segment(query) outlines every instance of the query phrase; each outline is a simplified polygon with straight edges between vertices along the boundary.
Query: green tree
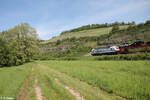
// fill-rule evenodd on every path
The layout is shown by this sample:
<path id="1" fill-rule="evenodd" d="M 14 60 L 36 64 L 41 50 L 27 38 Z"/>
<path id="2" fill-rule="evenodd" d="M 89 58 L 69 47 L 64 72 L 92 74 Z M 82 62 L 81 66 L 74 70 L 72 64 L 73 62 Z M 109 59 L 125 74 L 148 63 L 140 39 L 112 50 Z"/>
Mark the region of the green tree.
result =
<path id="1" fill-rule="evenodd" d="M 2 33 L 0 33 L 1 34 L 0 41 L 1 48 L 0 49 L 0 56 L 1 54 L 0 61 L 0 65 L 7 66 L 14 65 L 18 65 L 31 60 L 35 54 L 36 54 L 38 50 L 37 43 L 38 37 L 36 33 L 36 30 L 30 26 L 30 25 L 26 23 L 22 23 L 22 24 L 17 25 L 13 28 L 6 31 Z"/>
<path id="2" fill-rule="evenodd" d="M 58 45 L 62 42 L 59 40 L 58 40 L 56 41 L 56 45 Z"/>
<path id="3" fill-rule="evenodd" d="M 118 25 L 115 25 L 114 27 L 113 25 L 112 32 L 115 32 L 119 30 L 119 26 Z"/>
<path id="4" fill-rule="evenodd" d="M 145 24 L 146 25 L 150 24 L 150 20 L 147 20 Z"/>
<path id="5" fill-rule="evenodd" d="M 119 26 L 118 25 L 114 25 L 112 28 L 112 31 L 109 33 L 111 37 L 112 34 L 114 34 L 119 31 Z"/>

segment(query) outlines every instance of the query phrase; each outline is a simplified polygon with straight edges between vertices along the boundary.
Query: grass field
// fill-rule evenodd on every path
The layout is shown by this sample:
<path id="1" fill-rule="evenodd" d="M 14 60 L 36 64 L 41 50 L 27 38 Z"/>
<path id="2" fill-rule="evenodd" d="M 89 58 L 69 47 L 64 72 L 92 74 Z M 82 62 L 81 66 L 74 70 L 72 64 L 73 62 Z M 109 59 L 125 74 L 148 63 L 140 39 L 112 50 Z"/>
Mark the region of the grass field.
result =
<path id="1" fill-rule="evenodd" d="M 0 68 L 0 97 L 4 96 L 17 98 L 19 100 L 41 100 L 39 99 L 46 100 L 129 100 L 127 99 L 134 100 L 150 100 L 150 62 L 148 61 L 92 61 L 88 60 L 66 61 L 62 61 L 50 60 L 48 61 L 38 61 L 29 63 L 21 66 L 6 68 Z"/>
<path id="2" fill-rule="evenodd" d="M 0 98 L 5 97 L 10 97 L 15 98 L 17 95 L 19 91 L 19 89 L 24 81 L 27 77 L 28 76 L 32 66 L 32 64 L 24 64 L 26 65 L 19 66 L 9 67 L 11 68 L 7 67 L 0 68 Z"/>

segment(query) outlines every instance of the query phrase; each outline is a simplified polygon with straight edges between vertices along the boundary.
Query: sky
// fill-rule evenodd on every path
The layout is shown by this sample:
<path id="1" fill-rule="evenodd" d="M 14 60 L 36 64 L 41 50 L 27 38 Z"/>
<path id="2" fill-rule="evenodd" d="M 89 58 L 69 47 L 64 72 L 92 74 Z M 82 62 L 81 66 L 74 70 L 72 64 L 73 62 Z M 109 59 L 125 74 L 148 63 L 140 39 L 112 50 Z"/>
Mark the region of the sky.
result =
<path id="1" fill-rule="evenodd" d="M 117 21 L 118 22 L 123 22 L 121 21 L 128 22 L 135 21 L 136 23 L 140 23 L 150 19 L 150 0 L 0 0 L 0 31 L 6 30 L 13 27 L 18 24 L 26 22 L 36 29 L 40 39 L 47 40 L 55 36 L 57 36 L 63 31 L 68 30 L 82 26 L 82 25 L 95 24 L 112 23 Z"/>

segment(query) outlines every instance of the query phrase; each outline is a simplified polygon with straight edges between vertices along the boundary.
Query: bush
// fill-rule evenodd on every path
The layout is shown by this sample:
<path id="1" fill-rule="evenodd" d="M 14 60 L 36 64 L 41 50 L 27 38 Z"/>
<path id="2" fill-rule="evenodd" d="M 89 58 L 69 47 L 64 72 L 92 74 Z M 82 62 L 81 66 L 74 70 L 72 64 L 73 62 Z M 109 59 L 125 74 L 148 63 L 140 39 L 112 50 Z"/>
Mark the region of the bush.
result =
<path id="1" fill-rule="evenodd" d="M 60 59 L 63 60 L 68 60 L 66 61 L 78 60 L 77 58 L 73 57 L 67 57 Z"/>
<path id="2" fill-rule="evenodd" d="M 138 53 L 136 54 L 127 54 L 121 55 L 117 55 L 105 56 L 107 55 L 96 57 L 95 60 L 150 60 L 150 53 Z"/>

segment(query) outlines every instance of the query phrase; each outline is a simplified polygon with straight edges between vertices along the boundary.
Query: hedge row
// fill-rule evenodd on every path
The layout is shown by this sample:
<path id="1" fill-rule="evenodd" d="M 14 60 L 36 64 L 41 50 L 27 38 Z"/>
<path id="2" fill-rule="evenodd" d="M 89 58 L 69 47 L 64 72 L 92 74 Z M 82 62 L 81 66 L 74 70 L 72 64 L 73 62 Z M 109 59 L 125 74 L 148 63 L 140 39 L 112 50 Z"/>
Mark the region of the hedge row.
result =
<path id="1" fill-rule="evenodd" d="M 95 58 L 95 60 L 150 60 L 150 54 L 148 53 L 141 53 L 137 54 L 130 54 L 118 55 L 104 56 L 100 56 Z"/>

